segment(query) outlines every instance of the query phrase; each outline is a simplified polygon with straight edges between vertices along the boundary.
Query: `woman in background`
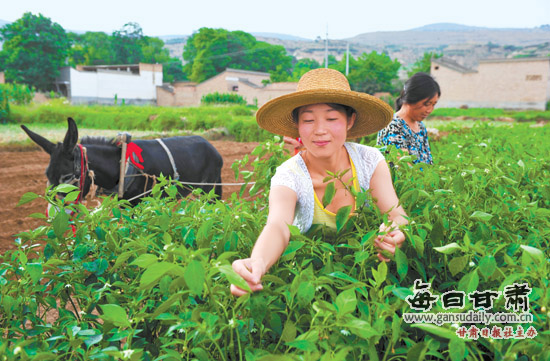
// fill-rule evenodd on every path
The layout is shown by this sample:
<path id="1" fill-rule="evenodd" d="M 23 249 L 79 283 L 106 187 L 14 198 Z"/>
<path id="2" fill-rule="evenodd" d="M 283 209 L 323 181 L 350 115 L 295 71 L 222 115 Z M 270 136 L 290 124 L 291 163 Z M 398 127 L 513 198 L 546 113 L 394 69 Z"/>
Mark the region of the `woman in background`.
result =
<path id="1" fill-rule="evenodd" d="M 402 91 L 396 102 L 396 111 L 390 124 L 385 128 L 378 132 L 377 141 L 377 145 L 388 145 L 393 144 L 398 148 L 407 150 L 409 154 L 417 156 L 415 163 L 422 162 L 428 164 L 433 164 L 432 156 L 429 143 L 427 130 L 422 122 L 433 110 L 438 101 L 441 94 L 439 84 L 428 74 L 420 72 L 415 74 L 406 82 Z"/>

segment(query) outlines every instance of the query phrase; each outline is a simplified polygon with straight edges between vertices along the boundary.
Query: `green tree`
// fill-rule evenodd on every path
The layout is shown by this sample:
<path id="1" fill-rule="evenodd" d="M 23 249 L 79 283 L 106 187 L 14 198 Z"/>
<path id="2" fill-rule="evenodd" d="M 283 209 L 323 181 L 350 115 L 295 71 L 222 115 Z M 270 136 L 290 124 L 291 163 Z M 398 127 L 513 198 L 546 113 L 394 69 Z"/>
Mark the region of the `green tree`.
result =
<path id="1" fill-rule="evenodd" d="M 336 59 L 333 55 L 329 55 L 328 58 L 329 68 L 337 70 L 345 74 L 346 64 L 346 55 L 344 55 L 342 59 L 338 62 Z M 358 65 L 357 61 L 354 57 L 350 55 L 350 70 L 358 67 Z M 321 67 L 324 67 L 324 59 L 322 65 L 321 63 Z M 350 85 L 351 87 L 351 82 L 348 76 L 348 80 L 350 81 Z"/>
<path id="2" fill-rule="evenodd" d="M 178 58 L 170 57 L 169 50 L 163 46 L 165 45 L 164 40 L 154 37 L 150 37 L 144 36 L 142 39 L 142 46 L 141 51 L 142 55 L 140 61 L 146 63 L 151 63 L 153 64 L 158 63 L 163 65 L 163 80 L 166 82 L 171 82 L 187 79 L 183 71 L 183 64 Z"/>
<path id="3" fill-rule="evenodd" d="M 223 71 L 227 68 L 268 72 L 275 77 L 284 77 L 284 74 L 290 75 L 291 63 L 292 58 L 286 54 L 284 47 L 257 41 L 252 35 L 242 31 L 235 31 L 231 32 L 224 29 L 201 28 L 188 39 L 184 48 L 183 57 L 187 63 L 184 67 L 184 71 L 192 81 L 201 82 Z"/>
<path id="4" fill-rule="evenodd" d="M 163 82 L 170 82 L 187 80 L 187 74 L 184 73 L 182 63 L 180 59 L 173 57 L 166 62 L 162 63 L 163 67 Z"/>
<path id="5" fill-rule="evenodd" d="M 1 51 L 0 52 L 0 70 L 2 70 L 2 72 L 5 68 L 6 60 L 7 60 L 7 56 L 8 54 Z M 0 37 L 1 39 L 1 35 L 0 33 Z"/>
<path id="6" fill-rule="evenodd" d="M 168 49 L 164 48 L 164 43 L 161 39 L 154 37 L 148 37 L 143 35 L 139 24 L 133 23 L 124 25 L 123 29 L 115 32 L 111 35 L 101 32 L 87 32 L 82 35 L 69 33 L 72 45 L 69 57 L 69 63 L 71 66 L 80 65 L 106 65 L 138 63 L 140 62 L 149 63 L 162 63 L 170 61 L 170 57 Z"/>
<path id="7" fill-rule="evenodd" d="M 180 59 L 170 57 L 169 51 L 164 47 L 164 43 L 160 38 L 144 36 L 138 23 L 129 23 L 124 26 L 122 30 L 115 32 L 111 35 L 101 32 L 87 32 L 82 35 L 73 33 L 69 33 L 72 44 L 69 56 L 69 65 L 73 67 L 77 65 L 106 65 L 144 63 L 158 63 L 163 65 L 163 79 L 168 82 L 186 79 Z"/>
<path id="8" fill-rule="evenodd" d="M 72 43 L 72 45 L 69 56 L 69 65 L 73 67 L 77 65 L 104 65 L 113 64 L 114 57 L 111 46 L 111 36 L 103 32 L 87 32 L 81 35 L 73 33 L 68 33 Z"/>
<path id="9" fill-rule="evenodd" d="M 289 80 L 295 81 L 299 81 L 300 78 L 307 72 L 311 70 L 316 69 L 321 67 L 320 63 L 313 59 L 307 58 L 303 58 L 296 61 L 296 62 L 293 67 L 291 79 Z"/>
<path id="10" fill-rule="evenodd" d="M 188 39 L 184 47 L 183 58 L 187 63 L 184 67 L 184 71 L 192 81 L 201 82 L 224 70 L 222 69 L 218 71 L 214 65 L 214 57 L 218 58 L 217 61 L 219 63 L 225 60 L 221 54 L 227 54 L 227 47 L 223 47 L 227 31 L 222 29 L 201 28 Z"/>
<path id="11" fill-rule="evenodd" d="M 8 90 L 5 86 L 4 84 L 0 84 L 0 123 L 4 124 L 7 123 L 10 117 L 9 95 L 9 91 Z"/>
<path id="12" fill-rule="evenodd" d="M 431 62 L 434 57 L 436 59 L 442 57 L 443 53 L 425 52 L 422 57 L 412 64 L 411 68 L 407 72 L 408 77 L 410 77 L 418 72 L 430 73 L 431 69 Z"/>
<path id="13" fill-rule="evenodd" d="M 150 37 L 144 36 L 142 39 L 141 56 L 140 61 L 147 63 L 164 63 L 170 61 L 170 55 L 168 49 L 164 47 L 164 41 L 158 38 L 154 37 Z"/>
<path id="14" fill-rule="evenodd" d="M 288 55 L 285 48 L 281 45 L 272 45 L 265 42 L 257 42 L 255 46 L 249 54 L 249 58 L 251 58 L 250 65 L 248 65 L 249 69 L 262 71 L 270 73 L 272 82 L 281 81 L 286 81 L 291 74 L 292 68 L 292 57 Z"/>
<path id="15" fill-rule="evenodd" d="M 40 90 L 54 90 L 54 80 L 59 74 L 59 68 L 63 66 L 69 51 L 70 43 L 65 30 L 58 24 L 40 14 L 36 16 L 27 11 L 21 18 L 10 24 L 5 25 L 0 31 L 2 40 L 4 40 L 1 59 L 3 59 L 6 78 L 13 81 L 35 87 Z"/>
<path id="16" fill-rule="evenodd" d="M 140 62 L 143 57 L 143 46 L 147 43 L 140 25 L 134 22 L 126 23 L 120 30 L 113 32 L 111 39 L 111 47 L 113 55 L 112 64 L 136 64 Z"/>
<path id="17" fill-rule="evenodd" d="M 355 59 L 350 55 L 349 72 L 348 78 L 352 90 L 364 92 L 371 94 L 376 92 L 393 91 L 393 81 L 398 78 L 398 71 L 401 65 L 397 60 L 393 60 L 386 54 L 373 51 L 370 53 L 363 53 L 359 58 Z M 343 56 L 342 60 L 332 67 L 342 72 L 345 72 L 346 59 Z"/>

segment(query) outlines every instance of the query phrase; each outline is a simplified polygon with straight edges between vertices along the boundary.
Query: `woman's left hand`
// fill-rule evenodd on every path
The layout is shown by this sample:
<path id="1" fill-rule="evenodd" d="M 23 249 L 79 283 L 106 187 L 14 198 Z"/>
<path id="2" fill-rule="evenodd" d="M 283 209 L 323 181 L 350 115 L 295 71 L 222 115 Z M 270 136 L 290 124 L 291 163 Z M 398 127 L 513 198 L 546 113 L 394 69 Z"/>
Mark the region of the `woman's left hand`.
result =
<path id="1" fill-rule="evenodd" d="M 377 236 L 377 237 L 374 241 L 374 245 L 381 251 L 387 251 L 391 253 L 391 254 L 395 254 L 396 247 L 400 248 L 405 240 L 405 235 L 401 230 L 386 226 L 387 225 L 383 224 L 379 227 L 381 232 L 387 232 L 386 234 Z M 378 258 L 382 261 L 387 262 L 391 260 L 385 257 L 379 251 Z"/>

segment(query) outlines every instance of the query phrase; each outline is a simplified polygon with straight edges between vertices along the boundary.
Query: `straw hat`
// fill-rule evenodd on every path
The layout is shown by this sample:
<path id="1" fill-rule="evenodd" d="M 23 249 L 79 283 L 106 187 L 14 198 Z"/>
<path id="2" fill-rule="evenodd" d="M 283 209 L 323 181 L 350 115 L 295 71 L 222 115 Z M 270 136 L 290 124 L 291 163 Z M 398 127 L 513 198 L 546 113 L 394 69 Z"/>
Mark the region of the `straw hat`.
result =
<path id="1" fill-rule="evenodd" d="M 292 111 L 301 106 L 322 103 L 334 103 L 346 105 L 355 109 L 357 115 L 354 125 L 347 133 L 347 139 L 357 138 L 374 133 L 387 126 L 391 121 L 393 114 L 393 110 L 388 104 L 381 100 L 365 93 L 351 91 L 348 80 L 343 74 L 336 70 L 325 68 L 320 68 L 309 71 L 302 76 L 295 92 L 275 98 L 266 103 L 257 111 L 256 118 L 260 127 L 273 133 L 285 136 L 299 137 L 298 130 L 292 116 Z"/>

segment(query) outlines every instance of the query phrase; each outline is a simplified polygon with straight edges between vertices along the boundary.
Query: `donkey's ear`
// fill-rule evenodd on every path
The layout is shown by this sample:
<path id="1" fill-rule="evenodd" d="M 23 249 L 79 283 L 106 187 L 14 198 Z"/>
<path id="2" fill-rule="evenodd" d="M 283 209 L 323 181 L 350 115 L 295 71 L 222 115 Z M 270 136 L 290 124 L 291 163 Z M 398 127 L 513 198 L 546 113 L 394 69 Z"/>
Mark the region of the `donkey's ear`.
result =
<path id="1" fill-rule="evenodd" d="M 31 139 L 32 140 L 37 144 L 46 152 L 51 155 L 55 146 L 55 144 L 38 134 L 33 132 L 26 127 L 25 125 L 21 125 L 21 127 Z"/>
<path id="2" fill-rule="evenodd" d="M 68 117 L 68 130 L 65 136 L 63 143 L 63 148 L 64 152 L 71 153 L 75 147 L 78 141 L 78 133 L 77 126 L 75 122 L 72 118 Z"/>

